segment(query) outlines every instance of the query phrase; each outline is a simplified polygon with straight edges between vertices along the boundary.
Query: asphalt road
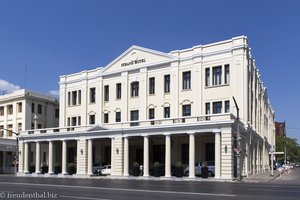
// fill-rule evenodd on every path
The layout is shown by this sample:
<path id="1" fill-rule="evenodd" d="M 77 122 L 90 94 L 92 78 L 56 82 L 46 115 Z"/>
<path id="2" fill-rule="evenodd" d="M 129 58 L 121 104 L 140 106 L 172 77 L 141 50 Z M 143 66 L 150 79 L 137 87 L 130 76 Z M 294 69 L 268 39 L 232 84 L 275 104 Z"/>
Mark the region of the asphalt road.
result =
<path id="1" fill-rule="evenodd" d="M 93 179 L 56 178 L 40 178 L 26 177 L 0 176 L 0 199 L 65 199 L 110 200 L 146 200 L 150 199 L 169 200 L 185 200 L 189 199 L 193 200 L 204 199 L 213 200 L 218 199 L 227 200 L 259 200 L 283 200 L 299 200 L 300 196 L 300 168 L 296 168 L 289 176 L 284 176 L 268 183 L 255 183 L 213 182 L 174 181 L 131 180 Z"/>

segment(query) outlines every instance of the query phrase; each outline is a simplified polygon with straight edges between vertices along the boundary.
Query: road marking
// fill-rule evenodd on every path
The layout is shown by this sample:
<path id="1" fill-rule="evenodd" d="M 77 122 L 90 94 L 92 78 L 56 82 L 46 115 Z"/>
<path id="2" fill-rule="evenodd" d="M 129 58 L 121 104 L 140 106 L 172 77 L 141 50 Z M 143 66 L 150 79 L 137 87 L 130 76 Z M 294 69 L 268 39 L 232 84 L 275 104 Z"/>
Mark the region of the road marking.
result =
<path id="1" fill-rule="evenodd" d="M 231 197 L 235 197 L 236 195 L 229 194 L 215 193 L 204 193 L 186 192 L 182 192 L 157 190 L 153 190 L 135 189 L 115 188 L 105 187 L 101 187 L 81 186 L 75 186 L 63 185 L 43 184 L 27 183 L 23 183 L 17 182 L 19 183 L 4 182 L 0 182 L 0 184 L 20 185 L 25 186 L 23 185 L 35 186 L 54 187 L 72 188 L 87 189 L 107 190 L 119 191 L 136 192 L 154 193 L 173 194 L 193 195 L 208 196 L 214 196 Z"/>
<path id="2" fill-rule="evenodd" d="M 95 200 L 111 200 L 109 199 L 103 199 L 97 198 L 85 197 L 71 196 L 60 195 L 59 197 L 69 198 L 74 199 L 80 199 Z"/>

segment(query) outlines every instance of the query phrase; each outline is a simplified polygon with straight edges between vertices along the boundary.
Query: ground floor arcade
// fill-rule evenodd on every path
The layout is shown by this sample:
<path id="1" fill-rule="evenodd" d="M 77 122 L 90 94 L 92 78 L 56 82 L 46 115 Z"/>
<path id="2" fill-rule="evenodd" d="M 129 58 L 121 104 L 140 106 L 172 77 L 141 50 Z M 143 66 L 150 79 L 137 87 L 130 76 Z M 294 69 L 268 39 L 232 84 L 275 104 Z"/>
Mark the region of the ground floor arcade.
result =
<path id="1" fill-rule="evenodd" d="M 234 179 L 236 175 L 236 165 L 237 153 L 235 152 L 236 138 L 235 129 L 227 125 L 227 126 L 215 128 L 204 127 L 186 127 L 167 129 L 165 131 L 157 130 L 138 129 L 132 130 L 111 132 L 107 130 L 95 131 L 89 131 L 78 134 L 72 134 L 68 133 L 57 136 L 53 134 L 48 137 L 43 136 L 29 137 L 23 137 L 19 144 L 19 171 L 18 175 L 24 175 L 29 174 L 50 176 L 56 174 L 63 176 L 72 174 L 75 176 L 89 176 L 93 174 L 93 165 L 96 163 L 107 164 L 111 165 L 111 176 L 128 176 L 132 174 L 133 163 L 137 162 L 143 169 L 142 177 L 152 176 L 152 170 L 154 162 L 159 162 L 164 169 L 163 176 L 170 177 L 173 175 L 172 170 L 177 162 L 182 162 L 185 167 L 189 167 L 189 178 L 195 178 L 195 164 L 199 161 L 214 161 L 215 166 L 215 170 L 214 174 L 215 178 L 228 179 Z M 268 148 L 265 141 L 254 134 L 250 137 L 248 131 L 242 132 L 243 138 L 243 151 L 239 152 L 242 162 L 241 171 L 242 175 L 246 176 L 267 170 L 269 166 Z"/>

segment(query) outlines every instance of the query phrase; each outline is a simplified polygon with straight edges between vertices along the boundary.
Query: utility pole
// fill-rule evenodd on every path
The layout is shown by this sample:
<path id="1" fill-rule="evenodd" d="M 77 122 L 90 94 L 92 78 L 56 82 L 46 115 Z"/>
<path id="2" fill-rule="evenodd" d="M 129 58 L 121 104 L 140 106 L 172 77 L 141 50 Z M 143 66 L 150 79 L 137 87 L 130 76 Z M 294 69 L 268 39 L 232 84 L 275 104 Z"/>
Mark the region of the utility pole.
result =
<path id="1" fill-rule="evenodd" d="M 237 148 L 239 151 L 240 152 L 235 155 L 237 158 L 237 181 L 241 181 L 241 171 L 240 167 L 241 161 L 241 154 L 240 156 L 241 148 L 241 138 L 239 128 L 239 108 L 237 103 L 235 97 L 232 97 L 236 107 L 237 111 L 237 116 L 236 120 L 237 128 Z"/>

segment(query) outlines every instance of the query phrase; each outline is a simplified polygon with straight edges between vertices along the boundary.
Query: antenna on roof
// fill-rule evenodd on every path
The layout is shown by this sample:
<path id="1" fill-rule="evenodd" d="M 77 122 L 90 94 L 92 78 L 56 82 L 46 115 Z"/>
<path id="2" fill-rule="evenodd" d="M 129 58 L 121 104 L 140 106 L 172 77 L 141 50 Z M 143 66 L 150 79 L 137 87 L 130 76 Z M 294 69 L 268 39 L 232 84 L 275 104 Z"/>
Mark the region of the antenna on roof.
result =
<path id="1" fill-rule="evenodd" d="M 24 77 L 24 87 L 26 91 L 27 88 L 27 64 L 25 64 Z"/>

